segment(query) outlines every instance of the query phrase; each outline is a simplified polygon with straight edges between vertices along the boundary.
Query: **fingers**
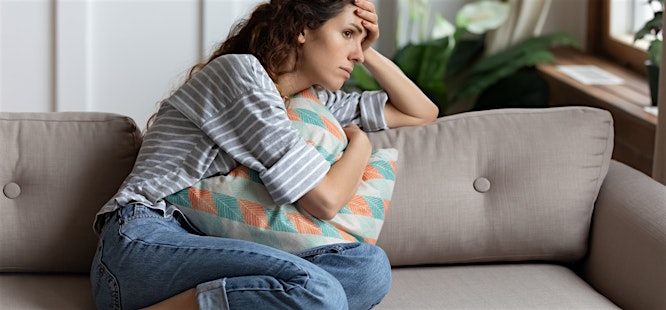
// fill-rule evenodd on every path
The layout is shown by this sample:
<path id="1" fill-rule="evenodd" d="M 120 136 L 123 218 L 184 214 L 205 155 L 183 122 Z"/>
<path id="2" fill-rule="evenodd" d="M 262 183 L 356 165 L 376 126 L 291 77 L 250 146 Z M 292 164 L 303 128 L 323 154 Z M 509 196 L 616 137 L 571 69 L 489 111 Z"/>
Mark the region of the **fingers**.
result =
<path id="1" fill-rule="evenodd" d="M 362 130 L 356 125 L 352 123 L 350 123 L 350 124 L 344 127 L 343 130 L 348 139 L 351 139 L 351 137 L 360 132 L 362 132 Z"/>
<path id="2" fill-rule="evenodd" d="M 369 0 L 356 0 L 355 2 L 357 7 L 360 9 L 356 11 L 356 12 L 358 16 L 372 23 L 376 24 L 378 20 L 378 17 L 376 13 L 374 4 Z"/>
<path id="3" fill-rule="evenodd" d="M 363 27 L 367 30 L 368 33 L 362 44 L 364 50 L 371 46 L 374 41 L 376 41 L 379 36 L 378 15 L 377 17 L 375 6 L 372 0 L 355 0 L 355 5 L 359 8 L 356 12 L 357 16 L 363 19 L 362 22 Z"/>
<path id="4" fill-rule="evenodd" d="M 355 0 L 355 4 L 359 9 L 355 11 L 357 15 L 366 21 L 372 24 L 377 24 L 378 20 L 378 17 L 376 13 L 374 4 L 369 0 Z"/>
<path id="5" fill-rule="evenodd" d="M 367 11 L 371 13 L 375 13 L 375 7 L 373 2 L 372 4 L 372 0 L 355 0 L 355 5 L 362 9 Z"/>

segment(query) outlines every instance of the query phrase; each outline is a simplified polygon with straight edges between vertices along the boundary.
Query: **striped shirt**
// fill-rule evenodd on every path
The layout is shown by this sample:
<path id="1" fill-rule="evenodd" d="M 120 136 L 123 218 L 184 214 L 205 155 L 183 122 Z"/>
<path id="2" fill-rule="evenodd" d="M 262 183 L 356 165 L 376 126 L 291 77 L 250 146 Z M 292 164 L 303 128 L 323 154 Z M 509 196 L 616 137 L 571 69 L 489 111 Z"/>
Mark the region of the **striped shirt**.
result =
<path id="1" fill-rule="evenodd" d="M 162 102 L 152 125 L 146 133 L 134 167 L 115 195 L 97 214 L 95 229 L 99 231 L 98 216 L 132 203 L 138 203 L 171 214 L 176 208 L 163 201 L 164 197 L 190 186 L 202 179 L 217 175 L 225 175 L 240 164 L 256 170 L 276 204 L 293 203 L 319 183 L 328 171 L 330 165 L 313 146 L 305 142 L 291 126 L 283 101 L 275 85 L 257 59 L 251 55 L 224 55 L 217 58 L 198 72 L 187 82 Z M 343 126 L 354 122 L 366 131 L 374 131 L 387 128 L 383 110 L 388 97 L 384 92 L 345 93 L 341 91 L 333 92 L 318 88 L 318 97 Z"/>

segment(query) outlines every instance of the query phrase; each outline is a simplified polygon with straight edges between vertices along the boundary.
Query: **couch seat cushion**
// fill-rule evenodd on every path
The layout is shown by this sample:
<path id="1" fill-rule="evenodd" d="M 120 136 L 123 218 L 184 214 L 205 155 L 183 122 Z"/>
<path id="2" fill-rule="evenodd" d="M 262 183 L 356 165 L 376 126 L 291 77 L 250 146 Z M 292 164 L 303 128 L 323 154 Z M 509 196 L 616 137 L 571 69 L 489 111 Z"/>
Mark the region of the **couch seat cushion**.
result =
<path id="1" fill-rule="evenodd" d="M 476 265 L 470 266 L 393 268 L 393 282 L 391 290 L 377 310 L 398 309 L 533 309 L 620 309 L 596 291 L 569 269 L 558 265 L 540 264 L 509 264 L 505 265 Z"/>
<path id="2" fill-rule="evenodd" d="M 93 309 L 95 308 L 91 290 L 90 280 L 88 274 L 2 274 L 0 277 L 0 309 L 29 309 L 33 310 L 42 309 L 68 309 L 72 310 L 81 309 Z"/>

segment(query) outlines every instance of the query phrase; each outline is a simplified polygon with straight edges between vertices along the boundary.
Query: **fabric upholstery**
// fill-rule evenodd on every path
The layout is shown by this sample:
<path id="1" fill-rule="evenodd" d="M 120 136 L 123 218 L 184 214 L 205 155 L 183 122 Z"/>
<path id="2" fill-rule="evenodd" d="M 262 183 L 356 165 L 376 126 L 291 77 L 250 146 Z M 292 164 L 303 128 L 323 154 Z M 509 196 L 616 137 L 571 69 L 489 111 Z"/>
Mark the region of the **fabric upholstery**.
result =
<path id="1" fill-rule="evenodd" d="M 599 290 L 607 296 L 615 300 L 618 305 L 626 309 L 666 309 L 666 187 L 638 171 L 618 162 L 612 162 L 610 171 L 600 191 L 592 226 L 589 257 L 586 262 L 584 276 Z M 656 294 L 654 288 L 660 288 L 661 292 Z"/>
<path id="2" fill-rule="evenodd" d="M 445 118 L 430 126 L 390 130 L 370 135 L 376 145 L 399 145 L 401 154 L 395 191 L 379 243 L 388 253 L 394 265 L 438 264 L 434 266 L 394 267 L 392 290 L 377 309 L 614 309 L 612 302 L 624 309 L 666 309 L 666 268 L 665 188 L 645 175 L 620 163 L 612 162 L 598 195 L 593 189 L 604 173 L 597 162 L 606 156 L 610 122 L 603 111 L 572 108 L 548 110 L 478 112 Z M 127 117 L 86 112 L 82 113 L 0 114 L 0 309 L 93 309 L 88 272 L 96 241 L 91 228 L 94 213 L 112 195 L 131 168 L 140 142 L 140 132 Z M 521 257 L 553 257 L 553 261 L 573 259 L 563 249 L 584 250 L 578 234 L 561 232 L 556 223 L 575 231 L 584 230 L 584 219 L 569 217 L 569 211 L 584 217 L 589 213 L 574 208 L 591 200 L 597 196 L 590 235 L 588 254 L 575 264 L 582 266 L 581 278 L 570 269 L 555 263 L 535 264 L 531 262 L 500 264 Z M 485 261 L 489 264 L 440 265 L 436 262 Z M 541 230 L 558 235 L 563 241 L 554 240 Z M 70 270 L 79 274 L 52 274 Z"/>
<path id="3" fill-rule="evenodd" d="M 562 266 L 546 264 L 499 264 L 495 265 L 475 265 L 461 266 L 393 268 L 393 276 L 392 289 L 376 310 L 392 310 L 417 309 L 421 310 L 460 309 L 564 309 L 620 309 L 610 301 L 587 284 L 570 269 Z"/>
<path id="4" fill-rule="evenodd" d="M 27 113 L 0 113 L 0 187 L 5 189 L 0 195 L 0 271 L 88 272 L 98 239 L 92 231 L 92 223 L 96 212 L 115 192 L 131 168 L 140 145 L 141 134 L 132 120 L 124 116 L 99 113 L 59 113 L 49 114 Z"/>
<path id="5" fill-rule="evenodd" d="M 613 145 L 613 128 L 610 113 L 597 109 L 581 107 L 525 110 L 510 109 L 465 113 L 439 119 L 436 123 L 421 127 L 405 127 L 370 134 L 376 148 L 394 147 L 399 150 L 398 174 L 390 211 L 377 244 L 385 249 L 394 266 L 421 264 L 540 260 L 570 262 L 581 259 L 586 253 L 591 216 L 599 188 L 607 172 Z"/>
<path id="6" fill-rule="evenodd" d="M 85 310 L 95 309 L 92 292 L 90 286 L 90 280 L 87 274 L 51 274 L 25 273 L 23 274 L 2 274 L 0 277 L 0 309 L 14 310 L 21 309 L 31 310 L 50 309 Z"/>

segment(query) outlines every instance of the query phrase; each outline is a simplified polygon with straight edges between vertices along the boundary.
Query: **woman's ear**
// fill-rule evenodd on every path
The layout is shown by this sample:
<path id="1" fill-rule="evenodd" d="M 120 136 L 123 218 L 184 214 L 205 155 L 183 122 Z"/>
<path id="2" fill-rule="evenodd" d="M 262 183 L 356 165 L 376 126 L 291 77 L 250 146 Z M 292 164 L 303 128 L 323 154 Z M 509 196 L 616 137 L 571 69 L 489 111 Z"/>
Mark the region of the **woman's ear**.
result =
<path id="1" fill-rule="evenodd" d="M 304 44 L 306 40 L 306 35 L 307 29 L 305 29 L 301 31 L 298 37 L 298 41 L 300 44 Z"/>

